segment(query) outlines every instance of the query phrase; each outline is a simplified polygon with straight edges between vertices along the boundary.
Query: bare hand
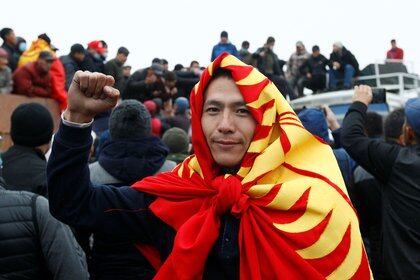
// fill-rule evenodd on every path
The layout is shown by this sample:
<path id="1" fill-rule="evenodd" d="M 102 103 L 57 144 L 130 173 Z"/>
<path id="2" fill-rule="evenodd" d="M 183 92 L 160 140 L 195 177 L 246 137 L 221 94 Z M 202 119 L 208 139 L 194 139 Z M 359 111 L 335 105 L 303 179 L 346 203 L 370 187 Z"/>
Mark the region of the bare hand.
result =
<path id="1" fill-rule="evenodd" d="M 353 101 L 353 102 L 357 102 L 358 101 L 363 103 L 367 106 L 372 102 L 372 98 L 373 98 L 372 94 L 372 90 L 370 86 L 365 85 L 361 85 L 359 86 L 355 86 L 354 90 Z"/>
<path id="2" fill-rule="evenodd" d="M 66 120 L 78 123 L 84 123 L 89 122 L 98 114 L 112 108 L 117 104 L 119 96 L 119 91 L 112 87 L 114 83 L 114 79 L 112 76 L 108 76 L 101 73 L 96 73 L 77 71 L 74 77 L 68 92 L 68 105 L 64 115 Z"/>
<path id="3" fill-rule="evenodd" d="M 308 79 L 311 79 L 312 77 L 311 73 L 307 73 L 307 75 L 306 75 Z"/>
<path id="4" fill-rule="evenodd" d="M 328 128 L 332 131 L 336 130 L 340 128 L 340 125 L 338 121 L 337 117 L 331 109 L 327 105 L 323 105 L 322 108 L 324 112 L 328 124 Z"/>
<path id="5" fill-rule="evenodd" d="M 334 63 L 333 61 L 333 68 L 336 70 L 340 69 L 341 66 L 340 63 L 335 61 Z"/>

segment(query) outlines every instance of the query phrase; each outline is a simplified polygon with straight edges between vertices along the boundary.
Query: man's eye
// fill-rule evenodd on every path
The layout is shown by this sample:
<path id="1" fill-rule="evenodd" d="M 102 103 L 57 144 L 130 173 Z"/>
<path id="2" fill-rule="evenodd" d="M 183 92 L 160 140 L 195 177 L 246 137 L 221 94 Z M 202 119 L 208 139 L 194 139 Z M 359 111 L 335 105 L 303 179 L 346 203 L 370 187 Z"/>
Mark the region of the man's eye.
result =
<path id="1" fill-rule="evenodd" d="M 249 110 L 244 108 L 240 109 L 239 110 L 238 108 L 237 113 L 241 115 L 246 115 L 250 114 Z"/>
<path id="2" fill-rule="evenodd" d="M 211 113 L 215 113 L 219 112 L 219 109 L 215 107 L 210 107 L 206 109 L 206 112 Z"/>

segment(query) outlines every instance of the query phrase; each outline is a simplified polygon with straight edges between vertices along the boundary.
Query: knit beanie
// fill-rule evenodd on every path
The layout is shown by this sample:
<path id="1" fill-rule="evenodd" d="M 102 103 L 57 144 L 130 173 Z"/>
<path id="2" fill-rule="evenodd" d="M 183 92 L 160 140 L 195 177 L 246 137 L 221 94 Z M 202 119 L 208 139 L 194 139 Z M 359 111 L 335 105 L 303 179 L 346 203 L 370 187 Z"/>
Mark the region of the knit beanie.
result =
<path id="1" fill-rule="evenodd" d="M 189 149 L 189 139 L 187 133 L 182 129 L 175 127 L 170 129 L 165 132 L 162 138 L 163 143 L 169 148 L 171 154 L 178 153 L 180 153 L 187 154 Z"/>
<path id="2" fill-rule="evenodd" d="M 50 142 L 52 137 L 54 125 L 52 117 L 49 111 L 43 105 L 36 103 L 26 103 L 18 106 L 13 112 L 11 118 L 11 130 L 10 132 L 12 140 L 14 144 L 29 147 L 36 147 Z"/>
<path id="3" fill-rule="evenodd" d="M 140 139 L 150 135 L 151 131 L 151 118 L 150 114 L 147 110 L 143 104 L 136 100 L 130 100 L 124 100 L 113 110 L 109 119 L 109 129 L 112 140 L 131 139 Z"/>

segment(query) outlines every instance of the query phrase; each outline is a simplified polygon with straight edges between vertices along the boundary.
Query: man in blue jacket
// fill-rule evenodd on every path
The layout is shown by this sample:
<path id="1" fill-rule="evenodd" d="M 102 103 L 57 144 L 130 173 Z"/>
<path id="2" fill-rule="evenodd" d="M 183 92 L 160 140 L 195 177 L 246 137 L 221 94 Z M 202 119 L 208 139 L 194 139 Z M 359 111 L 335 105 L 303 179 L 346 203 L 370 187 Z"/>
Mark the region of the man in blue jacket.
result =
<path id="1" fill-rule="evenodd" d="M 228 39 L 228 34 L 226 31 L 222 31 L 220 37 L 220 42 L 216 45 L 213 48 L 211 56 L 211 61 L 212 61 L 222 53 L 227 52 L 239 58 L 239 55 L 236 46 L 231 43 Z"/>

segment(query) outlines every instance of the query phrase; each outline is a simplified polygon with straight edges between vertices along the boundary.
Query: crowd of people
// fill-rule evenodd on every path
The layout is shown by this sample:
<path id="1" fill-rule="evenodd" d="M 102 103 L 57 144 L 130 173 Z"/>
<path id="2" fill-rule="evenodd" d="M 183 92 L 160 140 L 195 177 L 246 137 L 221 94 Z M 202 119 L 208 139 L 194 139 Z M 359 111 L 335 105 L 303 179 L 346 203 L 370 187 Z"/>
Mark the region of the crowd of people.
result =
<path id="1" fill-rule="evenodd" d="M 149 67 L 131 73 L 131 67 L 125 64 L 130 53 L 126 47 L 120 47 L 114 58 L 107 61 L 107 43 L 101 40 L 93 41 L 86 46 L 74 43 L 68 55 L 57 57 L 55 48 L 47 34 L 41 34 L 26 50 L 26 41 L 16 36 L 11 28 L 2 28 L 0 35 L 4 42 L 0 50 L 0 92 L 56 99 L 62 110 L 60 129 L 53 135 L 54 125 L 50 112 L 38 103 L 21 104 L 12 113 L 10 134 L 13 145 L 0 156 L 0 278 L 11 279 L 135 279 L 199 279 L 324 279 L 334 272 L 341 279 L 370 279 L 369 265 L 375 279 L 416 279 L 420 273 L 420 178 L 417 171 L 420 167 L 420 98 L 410 99 L 405 106 L 392 112 L 383 120 L 381 115 L 366 110 L 372 99 L 372 89 L 367 86 L 355 86 L 353 102 L 341 124 L 329 106 L 292 111 L 286 100 L 301 97 L 306 87 L 316 93 L 329 89 L 351 88 L 359 72 L 359 65 L 354 55 L 339 42 L 335 42 L 328 60 L 315 45 L 310 54 L 300 40 L 288 61 L 281 60 L 273 51 L 275 40 L 272 36 L 254 52 L 249 52 L 250 42 L 244 41 L 239 51 L 228 39 L 228 33 L 223 31 L 211 54 L 212 68 L 202 68 L 198 61 L 192 61 L 188 68 L 178 63 L 171 72 L 166 59 L 155 58 Z M 297 252 L 326 239 L 329 252 L 318 256 Z M 298 221 L 303 217 L 316 226 L 297 233 L 298 224 L 290 233 L 282 225 Z M 388 59 L 403 59 L 403 52 L 392 39 Z"/>

